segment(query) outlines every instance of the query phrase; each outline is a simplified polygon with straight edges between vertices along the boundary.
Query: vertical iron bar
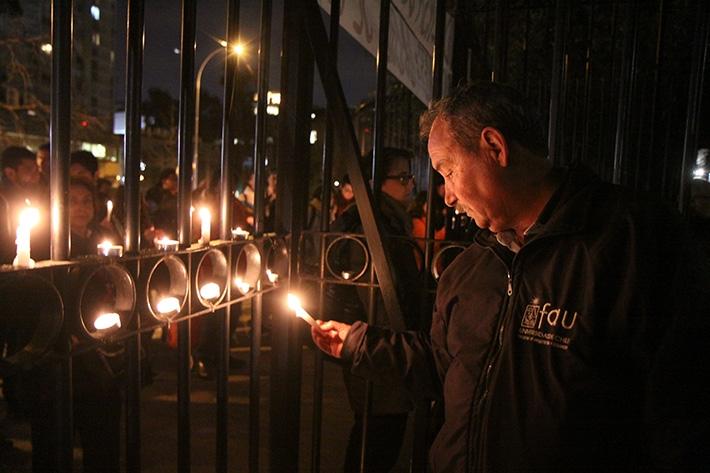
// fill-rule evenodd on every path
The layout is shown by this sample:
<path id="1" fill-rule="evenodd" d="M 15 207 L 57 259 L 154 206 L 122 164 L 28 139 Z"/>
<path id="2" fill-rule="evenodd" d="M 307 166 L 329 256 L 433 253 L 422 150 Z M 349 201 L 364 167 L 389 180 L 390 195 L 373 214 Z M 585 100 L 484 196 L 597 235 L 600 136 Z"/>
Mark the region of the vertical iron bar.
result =
<path id="1" fill-rule="evenodd" d="M 179 174 L 178 197 L 178 232 L 181 247 L 189 246 L 191 239 L 191 183 L 192 171 L 191 164 L 192 142 L 194 135 L 194 108 L 195 86 L 194 76 L 196 17 L 196 0 L 181 0 L 181 39 L 180 56 L 181 62 L 179 123 L 178 136 L 178 160 Z M 178 323 L 178 380 L 177 404 L 178 426 L 178 473 L 189 473 L 191 467 L 190 434 L 190 320 L 185 320 Z M 187 309 L 191 309 L 189 301 Z"/>
<path id="2" fill-rule="evenodd" d="M 504 82 L 506 78 L 507 36 L 506 23 L 504 12 L 506 5 L 506 0 L 496 0 L 495 11 L 495 28 L 494 35 L 495 53 L 494 66 L 491 79 L 492 82 Z"/>
<path id="3" fill-rule="evenodd" d="M 558 147 L 560 141 L 558 136 L 559 130 L 561 109 L 560 104 L 562 97 L 562 80 L 564 56 L 564 32 L 567 4 L 565 0 L 557 0 L 555 10 L 554 37 L 552 60 L 552 72 L 549 111 L 548 138 L 548 144 L 549 156 L 553 163 L 557 164 L 561 162 L 561 156 L 558 156 L 559 152 Z"/>
<path id="4" fill-rule="evenodd" d="M 234 110 L 239 59 L 237 54 L 229 54 L 229 45 L 236 44 L 239 38 L 239 0 L 226 0 L 227 13 L 226 28 L 227 46 L 225 55 L 224 74 L 222 136 L 220 193 L 220 239 L 227 240 L 231 237 L 232 198 L 231 187 L 230 150 L 232 150 Z M 230 323 L 232 306 L 230 304 L 217 315 L 220 321 L 218 333 L 219 341 L 216 380 L 216 451 L 215 472 L 226 473 L 228 469 L 228 428 L 229 424 L 228 393 L 228 379 L 230 367 Z M 229 252 L 230 269 L 235 255 L 235 247 L 230 247 Z M 227 285 L 227 300 L 231 300 L 231 292 L 232 284 Z"/>
<path id="5" fill-rule="evenodd" d="M 587 46 L 585 58 L 584 88 L 583 121 L 583 132 L 581 150 L 581 161 L 586 163 L 588 154 L 589 130 L 589 124 L 591 115 L 590 111 L 591 105 L 592 69 L 593 32 L 595 5 L 593 0 L 589 7 L 589 17 L 587 33 Z"/>
<path id="6" fill-rule="evenodd" d="M 323 399 L 324 367 L 323 365 L 324 359 L 322 351 L 315 350 L 315 367 L 313 385 L 313 403 L 314 409 L 312 423 L 311 454 L 311 473 L 320 473 Z M 329 103 L 326 108 L 325 129 L 321 173 L 322 179 L 320 232 L 326 232 L 330 230 L 330 208 L 333 155 L 333 127 L 330 117 L 334 112 Z M 337 56 L 340 25 L 340 0 L 331 0 L 329 47 L 334 66 L 337 67 Z M 320 314 L 324 314 L 326 286 L 324 281 L 325 275 L 325 247 L 326 241 L 324 236 L 319 235 L 320 260 L 319 299 Z"/>
<path id="7" fill-rule="evenodd" d="M 530 15 L 530 0 L 526 0 L 525 5 L 526 10 L 524 31 L 523 50 L 523 74 L 522 78 L 523 82 L 523 90 L 526 97 L 529 97 L 529 91 L 530 91 L 528 78 L 529 58 L 529 42 L 530 24 L 531 20 Z"/>
<path id="8" fill-rule="evenodd" d="M 689 171 L 695 163 L 697 149 L 699 121 L 699 116 L 703 94 L 705 68 L 707 60 L 708 49 L 710 45 L 710 30 L 708 23 L 710 12 L 707 1 L 698 0 L 697 5 L 696 25 L 694 42 L 693 55 L 689 78 L 687 111 L 684 136 L 683 157 L 679 179 L 678 209 L 682 213 L 686 212 L 690 198 L 689 185 L 691 177 Z"/>
<path id="9" fill-rule="evenodd" d="M 660 75 L 660 65 L 662 53 L 665 11 L 666 13 L 665 5 L 666 6 L 665 0 L 660 0 L 658 9 L 656 46 L 654 60 L 654 70 L 651 97 L 650 100 L 651 107 L 649 121 L 651 128 L 648 139 L 648 155 L 649 157 L 647 165 L 646 174 L 648 178 L 646 185 L 646 191 L 652 187 L 651 183 L 651 179 L 655 174 L 654 169 L 657 162 L 658 152 L 655 148 L 655 130 L 659 128 L 656 125 L 656 113 Z"/>
<path id="10" fill-rule="evenodd" d="M 124 162 L 125 190 L 124 196 L 125 220 L 125 246 L 127 254 L 137 254 L 140 250 L 140 212 L 139 187 L 141 144 L 141 136 L 140 119 L 143 57 L 144 17 L 144 0 L 129 0 L 127 8 L 126 69 L 125 115 L 126 121 L 124 140 L 125 157 Z M 127 369 L 127 380 L 125 404 L 126 434 L 126 471 L 139 472 L 141 463 L 140 400 L 141 377 L 140 354 L 141 341 L 140 318 L 135 312 L 135 335 L 126 341 Z M 136 262 L 135 267 L 136 273 L 139 266 Z"/>
<path id="11" fill-rule="evenodd" d="M 51 260 L 66 260 L 69 256 L 69 237 L 68 192 L 71 116 L 71 93 L 72 29 L 72 0 L 52 0 L 52 63 L 51 86 L 50 144 L 51 241 Z"/>
<path id="12" fill-rule="evenodd" d="M 388 41 L 390 6 L 390 0 L 380 0 L 379 25 L 379 38 L 376 59 L 376 94 L 374 106 L 373 154 L 372 159 L 372 191 L 374 199 L 373 204 L 376 210 L 378 208 L 379 196 L 379 190 L 383 180 L 382 171 L 382 154 L 384 146 L 385 128 L 385 115 L 387 83 Z"/>
<path id="13" fill-rule="evenodd" d="M 71 117 L 71 79 L 73 2 L 69 0 L 53 0 L 51 11 L 51 28 L 52 56 L 50 130 L 50 186 L 51 208 L 51 239 L 50 252 L 52 260 L 64 260 L 68 258 L 70 239 L 68 205 L 69 164 Z M 67 334 L 63 334 L 60 346 L 60 358 L 56 361 L 53 371 L 56 381 L 55 421 L 57 438 L 56 461 L 57 470 L 61 473 L 68 473 L 72 471 L 73 461 L 73 436 L 68 434 L 73 430 L 72 369 L 71 346 Z"/>
<path id="14" fill-rule="evenodd" d="M 628 150 L 628 136 L 633 94 L 633 80 L 635 68 L 636 30 L 636 0 L 627 4 L 625 10 L 626 20 L 625 25 L 624 44 L 618 100 L 613 173 L 613 182 L 617 184 L 622 183 L 622 179 L 625 169 Z"/>
<path id="15" fill-rule="evenodd" d="M 265 204 L 264 200 L 267 121 L 266 106 L 267 108 L 269 77 L 269 66 L 271 46 L 271 32 L 272 0 L 261 1 L 260 25 L 259 59 L 257 77 L 257 104 L 256 113 L 253 168 L 255 177 L 254 202 L 254 219 L 255 235 L 260 236 L 264 233 L 264 220 Z M 263 311 L 263 297 L 260 292 L 252 300 L 251 332 L 252 336 L 250 354 L 250 375 L 249 388 L 250 392 L 249 407 L 249 459 L 250 471 L 259 471 L 260 429 L 260 358 Z M 261 289 L 260 281 L 257 289 Z"/>
<path id="16" fill-rule="evenodd" d="M 261 235 L 264 231 L 264 201 L 266 146 L 267 124 L 267 115 L 266 110 L 267 106 L 269 79 L 269 67 L 271 44 L 271 30 L 272 0 L 262 0 L 261 6 L 259 61 L 257 83 L 257 103 L 256 112 L 254 160 L 255 184 L 254 210 L 255 228 L 255 235 Z"/>

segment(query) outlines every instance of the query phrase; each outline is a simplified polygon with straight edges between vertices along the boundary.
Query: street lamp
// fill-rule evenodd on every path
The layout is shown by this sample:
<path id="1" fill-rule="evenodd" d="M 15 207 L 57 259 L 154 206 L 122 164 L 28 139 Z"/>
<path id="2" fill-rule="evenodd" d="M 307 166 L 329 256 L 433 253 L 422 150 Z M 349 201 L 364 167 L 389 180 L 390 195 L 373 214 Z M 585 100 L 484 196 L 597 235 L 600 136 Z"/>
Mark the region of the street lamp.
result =
<path id="1" fill-rule="evenodd" d="M 198 174 L 199 136 L 200 107 L 201 85 L 202 76 L 205 68 L 209 61 L 221 53 L 227 53 L 236 54 L 239 58 L 244 54 L 245 48 L 243 44 L 237 43 L 229 47 L 227 41 L 219 40 L 220 48 L 216 49 L 206 56 L 200 65 L 197 72 L 195 90 L 196 90 L 195 107 L 195 125 L 193 149 L 192 171 L 193 175 L 192 182 L 192 189 L 195 190 L 198 183 Z M 224 50 L 228 48 L 229 52 Z"/>

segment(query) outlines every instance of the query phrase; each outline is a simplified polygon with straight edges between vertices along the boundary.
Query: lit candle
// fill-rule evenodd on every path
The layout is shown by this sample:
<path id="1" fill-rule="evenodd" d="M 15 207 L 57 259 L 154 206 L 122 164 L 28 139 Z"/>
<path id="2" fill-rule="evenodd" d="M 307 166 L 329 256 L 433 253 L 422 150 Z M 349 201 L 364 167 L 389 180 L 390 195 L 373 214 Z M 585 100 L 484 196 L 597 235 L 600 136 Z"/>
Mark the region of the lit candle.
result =
<path id="1" fill-rule="evenodd" d="M 273 284 L 275 284 L 278 280 L 279 277 L 277 273 L 273 272 L 269 269 L 266 269 L 266 274 L 269 281 Z"/>
<path id="2" fill-rule="evenodd" d="M 218 298 L 221 293 L 221 289 L 219 285 L 213 282 L 209 282 L 202 286 L 200 290 L 200 295 L 203 299 L 207 301 L 211 301 Z"/>
<path id="3" fill-rule="evenodd" d="M 177 251 L 179 242 L 176 240 L 169 239 L 166 237 L 162 237 L 161 239 L 155 240 L 155 244 L 157 249 L 163 251 Z"/>
<path id="4" fill-rule="evenodd" d="M 30 255 L 30 244 L 31 228 L 37 224 L 39 220 L 39 212 L 36 208 L 30 207 L 26 207 L 20 213 L 18 227 L 16 233 L 17 254 L 13 262 L 13 267 L 24 268 L 31 268 L 35 266 L 35 262 Z"/>
<path id="5" fill-rule="evenodd" d="M 160 300 L 157 304 L 156 309 L 158 313 L 166 317 L 168 317 L 170 314 L 179 312 L 180 308 L 180 301 L 175 297 L 165 297 Z"/>
<path id="6" fill-rule="evenodd" d="M 245 230 L 242 230 L 241 227 L 237 227 L 231 229 L 232 238 L 235 239 L 241 240 L 243 239 L 247 239 L 249 235 L 249 232 Z"/>
<path id="7" fill-rule="evenodd" d="M 111 221 L 111 217 L 113 208 L 113 204 L 112 200 L 107 200 L 106 205 L 107 213 L 106 217 L 106 221 L 109 222 Z"/>
<path id="8" fill-rule="evenodd" d="M 97 330 L 106 330 L 114 327 L 119 328 L 121 327 L 121 320 L 119 314 L 114 312 L 109 312 L 100 314 L 94 321 L 94 328 Z"/>
<path id="9" fill-rule="evenodd" d="M 199 214 L 201 221 L 201 236 L 200 241 L 202 244 L 206 244 L 210 242 L 211 220 L 211 215 L 209 209 L 204 207 L 199 210 Z"/>
<path id="10" fill-rule="evenodd" d="M 123 254 L 123 245 L 113 245 L 111 241 L 105 239 L 103 242 L 97 245 L 97 250 L 98 254 L 105 256 L 121 257 Z"/>
<path id="11" fill-rule="evenodd" d="M 348 280 L 350 279 L 351 275 L 351 273 L 346 271 L 343 271 L 341 274 L 343 279 Z"/>
<path id="12" fill-rule="evenodd" d="M 238 276 L 234 278 L 234 284 L 240 292 L 244 295 L 246 295 L 251 289 L 251 288 L 250 284 L 243 280 L 241 277 Z"/>
<path id="13" fill-rule="evenodd" d="M 306 311 L 302 307 L 299 298 L 290 292 L 287 297 L 288 307 L 296 313 L 296 316 L 300 318 L 306 322 L 313 327 L 319 328 L 312 316 Z"/>

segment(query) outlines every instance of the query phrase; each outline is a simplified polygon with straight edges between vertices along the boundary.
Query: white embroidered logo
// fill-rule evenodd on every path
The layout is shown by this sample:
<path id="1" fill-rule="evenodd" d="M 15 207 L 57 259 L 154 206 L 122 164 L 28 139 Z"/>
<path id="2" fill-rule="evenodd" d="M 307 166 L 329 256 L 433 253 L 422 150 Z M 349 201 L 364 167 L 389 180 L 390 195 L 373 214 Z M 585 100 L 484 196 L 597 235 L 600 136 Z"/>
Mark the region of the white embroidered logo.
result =
<path id="1" fill-rule="evenodd" d="M 577 312 L 570 313 L 566 309 L 558 308 L 552 308 L 552 304 L 548 302 L 541 306 L 536 303 L 528 304 L 525 309 L 522 319 L 518 334 L 519 339 L 566 350 L 568 349 L 573 330 L 579 316 Z"/>

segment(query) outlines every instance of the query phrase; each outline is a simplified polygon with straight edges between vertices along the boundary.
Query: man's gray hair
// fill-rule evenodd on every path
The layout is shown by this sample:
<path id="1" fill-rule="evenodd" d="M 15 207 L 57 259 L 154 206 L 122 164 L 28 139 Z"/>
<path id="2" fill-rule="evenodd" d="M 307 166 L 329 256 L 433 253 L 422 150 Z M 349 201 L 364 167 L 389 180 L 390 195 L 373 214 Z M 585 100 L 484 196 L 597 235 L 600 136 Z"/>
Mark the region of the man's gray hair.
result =
<path id="1" fill-rule="evenodd" d="M 420 118 L 420 139 L 427 140 L 433 123 L 438 117 L 445 120 L 448 124 L 455 140 L 464 148 L 475 152 L 478 148 L 481 130 L 486 127 L 492 127 L 500 131 L 509 142 L 514 142 L 535 153 L 543 156 L 547 154 L 547 144 L 538 119 L 525 97 L 510 86 L 491 82 L 476 82 L 457 87 L 450 95 L 434 102 Z"/>

